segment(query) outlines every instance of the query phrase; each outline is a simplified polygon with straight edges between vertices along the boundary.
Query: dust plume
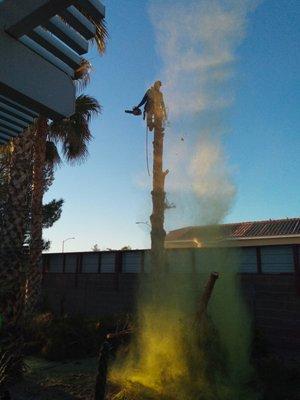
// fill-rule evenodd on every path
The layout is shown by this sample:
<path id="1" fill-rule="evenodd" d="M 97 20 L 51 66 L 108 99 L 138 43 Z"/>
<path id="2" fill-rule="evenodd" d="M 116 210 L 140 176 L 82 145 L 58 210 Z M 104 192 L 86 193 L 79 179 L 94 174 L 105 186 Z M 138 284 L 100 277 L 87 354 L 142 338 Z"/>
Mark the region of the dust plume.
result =
<path id="1" fill-rule="evenodd" d="M 111 373 L 111 379 L 121 384 L 123 390 L 116 399 L 146 399 L 211 400 L 258 399 L 248 385 L 253 373 L 249 364 L 250 323 L 237 284 L 238 261 L 236 255 L 226 249 L 208 249 L 202 252 L 179 251 L 167 252 L 167 262 L 169 273 L 159 282 L 155 281 L 155 300 L 151 297 L 153 281 L 143 283 L 138 300 L 137 336 L 126 358 L 118 358 Z M 175 228 L 188 225 L 221 223 L 233 204 L 235 189 L 231 176 L 233 172 L 223 146 L 223 137 L 226 131 L 226 112 L 234 100 L 233 92 L 230 87 L 230 80 L 233 75 L 237 48 L 245 35 L 248 14 L 253 10 L 254 1 L 238 0 L 154 1 L 150 3 L 150 14 L 156 36 L 157 46 L 162 62 L 162 71 L 158 78 L 162 80 L 169 117 L 170 125 L 166 127 L 165 142 L 165 167 L 171 169 L 166 181 L 169 200 L 176 204 L 176 209 L 169 212 L 169 225 Z M 197 309 L 197 300 L 210 271 L 218 271 L 222 274 L 210 302 L 208 323 L 196 329 L 192 321 Z"/>
<path id="2" fill-rule="evenodd" d="M 246 18 L 252 3 L 246 0 L 237 0 L 171 1 L 167 0 L 161 3 L 154 1 L 151 7 L 151 15 L 157 37 L 158 49 L 163 62 L 164 82 L 166 86 L 168 97 L 167 101 L 171 115 L 171 119 L 187 114 L 191 115 L 208 110 L 217 110 L 232 104 L 232 93 L 224 89 L 224 85 L 231 78 L 233 62 L 236 58 L 235 53 L 238 45 L 245 35 Z"/>
<path id="3" fill-rule="evenodd" d="M 227 130 L 225 113 L 234 100 L 234 94 L 231 88 L 231 79 L 233 75 L 237 49 L 245 35 L 248 14 L 255 8 L 257 1 L 239 0 L 218 0 L 174 1 L 167 0 L 163 2 L 154 1 L 151 3 L 150 12 L 156 35 L 157 47 L 163 63 L 162 77 L 166 102 L 171 126 L 166 137 L 166 148 L 172 150 L 166 156 L 166 164 L 171 172 L 167 182 L 170 196 L 187 220 L 180 223 L 220 223 L 229 211 L 234 199 L 235 189 L 232 180 L 232 171 L 224 154 L 222 140 Z M 193 208 L 191 213 L 186 212 L 187 203 Z M 194 209 L 197 202 L 198 208 Z"/>

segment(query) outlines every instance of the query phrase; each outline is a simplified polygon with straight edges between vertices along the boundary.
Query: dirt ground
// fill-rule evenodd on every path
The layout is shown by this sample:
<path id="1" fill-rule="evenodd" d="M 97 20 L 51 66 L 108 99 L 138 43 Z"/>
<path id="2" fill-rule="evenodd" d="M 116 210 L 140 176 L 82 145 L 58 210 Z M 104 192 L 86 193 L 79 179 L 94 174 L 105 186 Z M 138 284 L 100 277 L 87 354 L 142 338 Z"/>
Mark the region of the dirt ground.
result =
<path id="1" fill-rule="evenodd" d="M 93 398 L 96 372 L 97 366 L 97 358 L 82 359 L 68 362 L 51 362 L 36 358 L 30 358 L 26 360 L 27 370 L 24 381 L 14 386 L 11 392 L 13 400 L 89 400 Z"/>
<path id="2" fill-rule="evenodd" d="M 79 359 L 66 362 L 52 362 L 33 357 L 26 360 L 27 370 L 23 381 L 11 388 L 12 400 L 93 400 L 96 374 L 97 368 L 97 358 L 91 358 Z M 274 368 L 273 362 L 272 365 L 264 365 L 264 376 L 262 381 L 263 397 L 259 396 L 259 400 L 300 400 L 300 371 L 299 366 L 295 369 L 289 371 L 281 366 Z M 110 399 L 112 394 L 118 392 L 117 388 L 109 386 L 108 389 L 107 399 Z"/>

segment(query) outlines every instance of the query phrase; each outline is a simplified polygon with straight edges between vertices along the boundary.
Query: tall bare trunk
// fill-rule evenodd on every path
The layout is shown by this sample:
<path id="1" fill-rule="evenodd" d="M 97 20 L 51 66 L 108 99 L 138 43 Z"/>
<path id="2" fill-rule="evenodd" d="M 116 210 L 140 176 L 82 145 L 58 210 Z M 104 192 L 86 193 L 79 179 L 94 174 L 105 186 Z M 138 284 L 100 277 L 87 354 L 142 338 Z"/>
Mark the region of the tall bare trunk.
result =
<path id="1" fill-rule="evenodd" d="M 3 219 L 1 227 L 0 256 L 0 311 L 3 321 L 0 343 L 0 387 L 3 387 L 11 378 L 15 377 L 21 372 L 23 343 L 22 334 L 22 317 L 24 302 L 24 290 L 27 261 L 27 253 L 24 244 L 26 229 L 28 225 L 28 215 L 30 196 L 32 149 L 31 133 L 28 131 L 20 137 L 14 140 L 14 148 L 11 160 L 10 177 L 8 184 L 7 195 L 3 211 Z"/>
<path id="2" fill-rule="evenodd" d="M 163 149 L 164 131 L 162 119 L 156 119 L 154 126 L 153 157 L 153 188 L 151 193 L 152 197 L 152 203 L 153 207 L 151 217 L 150 215 L 151 227 L 151 261 L 153 274 L 157 278 L 164 272 L 165 266 L 165 256 L 164 245 L 166 233 L 164 229 L 165 196 L 165 190 L 164 188 L 165 180 L 168 170 L 163 171 Z"/>

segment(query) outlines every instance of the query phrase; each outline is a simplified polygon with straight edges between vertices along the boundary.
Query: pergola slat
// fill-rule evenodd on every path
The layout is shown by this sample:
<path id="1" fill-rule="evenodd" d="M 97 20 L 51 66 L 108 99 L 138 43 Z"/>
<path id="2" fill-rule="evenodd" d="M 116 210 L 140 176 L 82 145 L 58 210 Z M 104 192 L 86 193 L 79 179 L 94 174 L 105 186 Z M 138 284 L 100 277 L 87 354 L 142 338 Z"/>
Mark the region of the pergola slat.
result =
<path id="1" fill-rule="evenodd" d="M 0 102 L 14 108 L 15 109 L 32 117 L 33 118 L 39 117 L 38 116 L 39 114 L 32 110 L 23 106 L 9 99 L 4 96 L 0 95 Z"/>
<path id="2" fill-rule="evenodd" d="M 7 141 L 12 139 L 17 136 L 19 135 L 15 134 L 9 134 L 5 131 L 0 131 L 0 138 L 2 138 L 2 139 Z"/>
<path id="3" fill-rule="evenodd" d="M 15 132 L 11 130 L 4 127 L 1 127 L 0 125 L 0 131 L 4 133 L 9 136 L 14 137 L 19 135 L 19 133 L 17 132 Z"/>
<path id="4" fill-rule="evenodd" d="M 5 54 L 1 61 L 0 76 L 0 122 L 1 142 L 7 137 L 14 136 L 23 132 L 33 121 L 39 115 L 54 119 L 73 115 L 75 104 L 75 86 L 73 80 L 76 70 L 82 66 L 82 55 L 88 52 L 89 46 L 88 40 L 93 39 L 97 32 L 97 25 L 105 16 L 105 9 L 100 0 L 7 0 L 0 2 L 0 54 Z"/>
<path id="5" fill-rule="evenodd" d="M 5 30 L 15 38 L 19 38 L 24 35 L 26 35 L 38 26 L 39 26 L 45 23 L 51 18 L 72 4 L 73 4 L 73 0 L 25 0 L 10 0 L 11 4 L 11 7 L 16 7 L 17 11 L 11 18 L 11 25 Z"/>
<path id="6" fill-rule="evenodd" d="M 75 70 L 80 67 L 81 63 L 81 57 L 71 50 L 47 31 L 40 27 L 38 27 L 28 34 L 28 37 L 36 42 L 50 52 L 56 57 L 69 66 Z"/>
<path id="7" fill-rule="evenodd" d="M 70 6 L 65 10 L 58 15 L 61 15 L 64 20 L 78 32 L 86 39 L 88 40 L 92 39 L 95 35 L 96 33 L 96 29 L 94 25 L 80 12 L 73 6 Z"/>
<path id="8" fill-rule="evenodd" d="M 23 129 L 19 127 L 14 126 L 14 125 L 9 123 L 9 122 L 1 120 L 1 117 L 0 119 L 0 127 L 1 129 L 6 131 L 10 133 L 14 133 L 19 134 L 23 132 Z"/>
<path id="9" fill-rule="evenodd" d="M 16 118 L 23 120 L 25 123 L 30 124 L 33 122 L 33 117 L 27 115 L 4 103 L 4 105 L 1 101 L 1 98 L 0 100 L 0 111 L 7 113 Z"/>
<path id="10" fill-rule="evenodd" d="M 88 41 L 85 39 L 71 27 L 65 24 L 60 17 L 55 16 L 49 20 L 44 26 L 51 32 L 76 52 L 79 54 L 84 54 L 88 52 Z"/>
<path id="11" fill-rule="evenodd" d="M 84 17 L 74 6 L 74 5 L 87 14 L 91 15 L 94 20 L 102 20 L 105 16 L 105 8 L 99 0 L 32 0 L 29 2 L 22 2 L 18 8 L 18 13 L 12 18 L 11 25 L 6 29 L 10 34 L 16 38 L 26 35 L 38 26 L 43 25 L 49 20 L 56 15 L 63 15 L 68 8 L 67 14 L 72 14 L 71 18 L 76 25 L 81 25 L 80 29 L 81 29 L 86 33 L 82 35 L 87 39 L 91 39 L 95 34 L 94 28 L 92 34 L 91 27 L 87 18 Z M 17 0 L 13 0 L 14 4 L 19 2 Z"/>
<path id="12" fill-rule="evenodd" d="M 36 53 L 41 56 L 55 66 L 67 74 L 72 77 L 74 75 L 74 71 L 67 65 L 60 60 L 51 53 L 44 49 L 43 47 L 27 36 L 20 37 L 20 41 Z"/>
<path id="13" fill-rule="evenodd" d="M 0 110 L 0 118 L 4 121 L 8 122 L 18 127 L 25 129 L 28 125 L 28 124 L 23 121 L 8 114 Z"/>
<path id="14" fill-rule="evenodd" d="M 84 11 L 88 14 L 93 16 L 95 20 L 100 20 L 104 18 L 105 16 L 105 8 L 102 4 L 102 3 L 97 0 L 74 0 L 74 4 Z"/>

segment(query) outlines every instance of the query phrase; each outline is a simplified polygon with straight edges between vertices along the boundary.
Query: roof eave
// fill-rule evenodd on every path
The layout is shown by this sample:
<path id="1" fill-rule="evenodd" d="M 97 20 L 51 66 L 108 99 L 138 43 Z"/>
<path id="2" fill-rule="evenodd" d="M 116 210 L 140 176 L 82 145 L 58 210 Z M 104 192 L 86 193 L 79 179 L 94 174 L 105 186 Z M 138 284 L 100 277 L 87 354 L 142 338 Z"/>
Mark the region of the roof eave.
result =
<path id="1" fill-rule="evenodd" d="M 260 236 L 242 237 L 237 237 L 225 238 L 221 240 L 223 241 L 227 241 L 246 240 L 262 240 L 271 239 L 290 238 L 300 238 L 300 234 L 294 234 L 290 235 L 280 235 L 264 236 Z"/>

